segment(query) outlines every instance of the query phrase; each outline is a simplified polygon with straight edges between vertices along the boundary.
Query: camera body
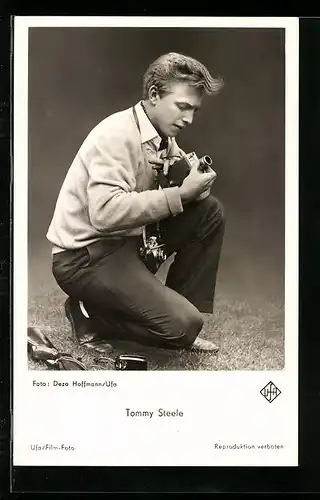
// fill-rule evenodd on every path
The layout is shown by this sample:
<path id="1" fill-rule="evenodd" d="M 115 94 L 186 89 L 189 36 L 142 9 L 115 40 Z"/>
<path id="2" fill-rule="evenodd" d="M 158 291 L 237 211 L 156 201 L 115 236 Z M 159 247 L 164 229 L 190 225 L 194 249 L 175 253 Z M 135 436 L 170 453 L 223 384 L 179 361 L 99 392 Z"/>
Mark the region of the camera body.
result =
<path id="1" fill-rule="evenodd" d="M 189 175 L 191 168 L 197 168 L 203 172 L 207 172 L 211 170 L 212 160 L 209 155 L 204 155 L 199 159 L 194 151 L 186 155 L 173 164 L 169 169 L 167 176 L 166 176 L 169 186 L 181 186 L 186 176 Z"/>
<path id="2" fill-rule="evenodd" d="M 181 186 L 184 180 L 190 172 L 192 168 L 198 168 L 202 172 L 210 172 L 213 161 L 209 155 L 205 155 L 200 158 L 198 158 L 195 152 L 192 152 L 187 154 L 170 166 L 167 175 L 161 175 L 159 180 L 161 187 L 168 187 Z M 210 193 L 210 189 L 204 192 L 199 196 L 199 200 L 206 198 Z"/>
<path id="3" fill-rule="evenodd" d="M 161 237 L 160 233 L 157 230 L 156 233 L 146 237 L 146 240 L 143 245 L 140 246 L 139 252 L 141 257 L 151 271 L 155 273 L 163 262 L 167 259 L 167 257 Z"/>

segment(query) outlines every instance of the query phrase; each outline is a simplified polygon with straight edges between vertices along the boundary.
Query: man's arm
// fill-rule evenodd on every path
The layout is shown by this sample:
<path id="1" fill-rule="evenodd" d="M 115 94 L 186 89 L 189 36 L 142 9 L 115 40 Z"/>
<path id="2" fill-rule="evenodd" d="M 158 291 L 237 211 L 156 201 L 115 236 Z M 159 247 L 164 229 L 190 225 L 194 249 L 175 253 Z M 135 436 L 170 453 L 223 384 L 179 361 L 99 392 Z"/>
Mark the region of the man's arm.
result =
<path id="1" fill-rule="evenodd" d="M 166 188 L 162 190 L 149 190 L 139 193 L 134 191 L 136 186 L 137 156 L 133 145 L 127 142 L 120 136 L 98 138 L 92 147 L 90 155 L 85 159 L 88 167 L 89 180 L 87 189 L 89 214 L 92 225 L 98 230 L 106 233 L 114 231 L 139 227 L 182 212 L 183 208 L 178 187 Z"/>

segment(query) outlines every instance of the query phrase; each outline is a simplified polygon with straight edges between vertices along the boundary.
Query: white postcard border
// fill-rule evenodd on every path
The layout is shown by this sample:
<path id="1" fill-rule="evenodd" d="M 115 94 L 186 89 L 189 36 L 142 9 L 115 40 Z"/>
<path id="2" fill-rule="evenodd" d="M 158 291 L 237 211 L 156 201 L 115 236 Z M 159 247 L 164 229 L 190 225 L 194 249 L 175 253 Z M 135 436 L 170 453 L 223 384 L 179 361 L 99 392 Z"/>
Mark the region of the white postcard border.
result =
<path id="1" fill-rule="evenodd" d="M 25 17 L 15 17 L 14 32 L 14 146 L 13 151 L 14 207 L 13 344 L 14 356 L 13 465 L 174 465 L 262 465 L 274 465 L 285 466 L 298 464 L 298 91 L 299 43 L 297 18 L 124 17 Z M 26 346 L 26 331 L 28 319 L 28 66 L 28 29 L 32 26 L 79 26 L 220 27 L 259 27 L 286 28 L 286 202 L 285 321 L 285 369 L 277 372 L 100 372 L 33 372 L 28 370 Z M 125 417 L 125 408 L 145 406 L 151 409 L 183 407 L 184 417 L 176 420 L 152 419 L 144 426 Z M 115 381 L 117 387 L 113 389 L 65 387 L 59 388 L 33 386 L 34 380 L 47 382 L 100 381 Z M 264 449 L 216 449 L 215 444 L 225 445 L 243 441 L 248 444 L 267 442 L 285 444 L 284 450 Z M 260 391 L 271 380 L 281 389 L 281 395 L 271 405 L 261 396 Z M 51 449 L 35 452 L 30 450 L 31 443 L 45 446 L 63 441 L 67 445 L 76 447 L 75 452 L 62 450 L 53 453 Z M 91 419 L 96 416 L 94 431 L 81 435 L 86 419 Z M 207 426 L 212 428 L 205 440 L 197 438 L 198 433 Z M 106 433 L 100 437 L 105 421 L 108 425 Z M 191 445 L 186 436 L 195 434 Z M 122 451 L 127 444 L 129 449 L 124 456 Z M 231 418 L 231 414 L 238 414 L 236 422 Z M 169 451 L 167 444 L 170 437 L 172 445 Z"/>

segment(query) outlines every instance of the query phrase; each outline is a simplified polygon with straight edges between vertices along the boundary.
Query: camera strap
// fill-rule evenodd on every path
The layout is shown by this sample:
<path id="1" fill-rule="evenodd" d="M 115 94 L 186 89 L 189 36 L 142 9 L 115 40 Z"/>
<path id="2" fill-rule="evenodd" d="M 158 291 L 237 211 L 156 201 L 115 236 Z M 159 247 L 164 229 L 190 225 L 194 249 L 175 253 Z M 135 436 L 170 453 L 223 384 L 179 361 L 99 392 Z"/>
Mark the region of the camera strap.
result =
<path id="1" fill-rule="evenodd" d="M 141 137 L 141 130 L 135 106 L 134 107 L 133 105 L 132 110 L 136 125 Z M 143 229 L 143 241 L 145 246 L 147 245 L 147 241 L 146 226 L 144 226 Z M 161 187 L 159 180 L 159 174 L 157 171 L 155 178 L 156 185 L 157 189 L 160 189 Z M 158 221 L 156 227 L 157 228 L 157 232 L 159 232 L 160 226 Z"/>

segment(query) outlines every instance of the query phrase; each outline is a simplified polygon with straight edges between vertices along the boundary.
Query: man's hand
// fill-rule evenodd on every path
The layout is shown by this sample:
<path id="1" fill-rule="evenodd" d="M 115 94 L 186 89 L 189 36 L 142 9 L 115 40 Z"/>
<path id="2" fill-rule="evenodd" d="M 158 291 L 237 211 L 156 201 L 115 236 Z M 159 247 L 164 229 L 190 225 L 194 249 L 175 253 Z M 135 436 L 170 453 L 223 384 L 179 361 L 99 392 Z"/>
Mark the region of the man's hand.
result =
<path id="1" fill-rule="evenodd" d="M 168 137 L 169 142 L 168 149 L 162 151 L 161 156 L 154 154 L 148 156 L 148 161 L 153 169 L 157 170 L 161 169 L 164 175 L 167 175 L 170 167 L 184 156 L 185 156 L 185 152 L 178 146 L 174 138 Z"/>
<path id="2" fill-rule="evenodd" d="M 160 158 L 159 158 L 155 155 L 153 155 L 148 157 L 148 162 L 152 167 L 153 169 L 158 170 L 163 168 L 164 164 L 164 159 Z"/>
<path id="3" fill-rule="evenodd" d="M 181 156 L 167 157 L 161 157 L 159 158 L 155 156 L 153 156 L 148 158 L 148 161 L 150 165 L 151 165 L 153 169 L 157 170 L 161 169 L 162 170 L 165 177 L 168 173 L 170 167 L 179 160 L 181 159 Z"/>
<path id="4" fill-rule="evenodd" d="M 201 194 L 210 188 L 214 181 L 217 175 L 213 169 L 209 172 L 203 172 L 199 171 L 197 167 L 192 167 L 189 174 L 185 178 L 180 188 L 179 189 L 182 203 L 186 203 L 193 200 L 198 198 Z"/>

